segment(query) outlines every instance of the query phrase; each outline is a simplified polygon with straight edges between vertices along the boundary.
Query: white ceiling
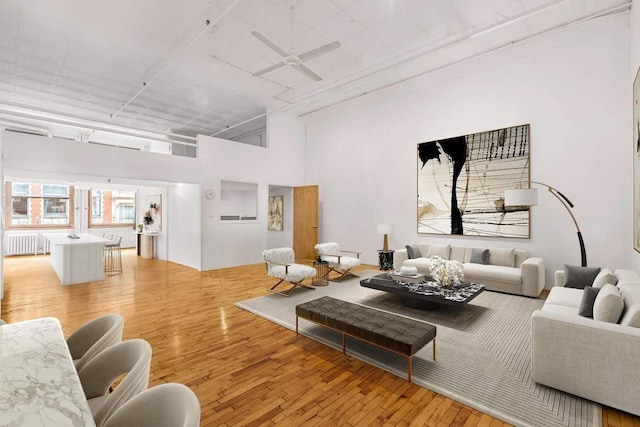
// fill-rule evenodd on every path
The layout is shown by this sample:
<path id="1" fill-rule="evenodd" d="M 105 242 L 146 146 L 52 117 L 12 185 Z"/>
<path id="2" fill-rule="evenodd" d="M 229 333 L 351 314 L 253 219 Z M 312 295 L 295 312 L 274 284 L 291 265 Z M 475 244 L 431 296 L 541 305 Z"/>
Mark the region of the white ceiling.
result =
<path id="1" fill-rule="evenodd" d="M 289 0 L 1 0 L 0 5 L 0 119 L 10 117 L 13 122 L 21 120 L 9 111 L 18 111 L 24 116 L 54 113 L 122 127 L 193 136 L 202 134 L 233 138 L 254 132 L 265 126 L 264 111 L 296 107 L 298 112 L 310 111 L 486 51 L 598 15 L 629 10 L 632 0 L 298 0 L 294 9 L 294 24 L 291 32 Z M 251 34 L 255 29 L 282 48 L 299 54 L 337 40 L 342 47 L 303 63 L 324 79 L 316 83 L 286 65 L 256 78 L 252 73 L 282 61 L 281 57 Z"/>

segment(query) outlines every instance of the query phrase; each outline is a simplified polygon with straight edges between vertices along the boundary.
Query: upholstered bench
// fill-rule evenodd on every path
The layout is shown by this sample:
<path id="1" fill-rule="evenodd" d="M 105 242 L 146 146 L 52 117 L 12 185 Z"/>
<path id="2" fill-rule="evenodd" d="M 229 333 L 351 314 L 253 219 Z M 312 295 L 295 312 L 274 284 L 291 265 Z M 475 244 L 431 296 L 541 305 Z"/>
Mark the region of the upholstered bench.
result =
<path id="1" fill-rule="evenodd" d="M 406 357 L 408 362 L 408 381 L 411 382 L 412 368 L 412 358 L 415 353 L 428 343 L 433 340 L 433 357 L 435 361 L 436 341 L 436 326 L 379 310 L 326 296 L 296 306 L 296 334 L 298 334 L 298 323 L 299 317 L 342 333 L 342 352 L 346 352 L 346 336 L 358 339 Z"/>

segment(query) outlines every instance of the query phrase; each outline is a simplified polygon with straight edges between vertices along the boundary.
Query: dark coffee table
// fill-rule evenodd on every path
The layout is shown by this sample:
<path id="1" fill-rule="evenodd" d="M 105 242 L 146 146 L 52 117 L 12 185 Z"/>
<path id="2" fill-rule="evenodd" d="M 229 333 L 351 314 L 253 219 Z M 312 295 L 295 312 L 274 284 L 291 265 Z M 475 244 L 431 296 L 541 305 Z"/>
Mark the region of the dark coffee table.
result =
<path id="1" fill-rule="evenodd" d="M 468 282 L 465 282 L 448 289 L 443 288 L 428 277 L 425 282 L 419 283 L 405 283 L 394 280 L 390 274 L 382 274 L 359 281 L 361 286 L 379 290 L 399 295 L 402 299 L 403 304 L 408 307 L 426 310 L 432 310 L 437 309 L 440 305 L 461 306 L 465 305 L 484 291 L 485 285 Z"/>

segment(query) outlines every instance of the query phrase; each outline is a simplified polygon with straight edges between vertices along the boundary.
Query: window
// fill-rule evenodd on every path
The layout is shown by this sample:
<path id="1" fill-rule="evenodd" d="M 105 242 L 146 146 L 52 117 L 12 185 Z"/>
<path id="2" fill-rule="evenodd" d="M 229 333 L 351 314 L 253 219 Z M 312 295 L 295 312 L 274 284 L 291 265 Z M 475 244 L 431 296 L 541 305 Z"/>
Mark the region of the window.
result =
<path id="1" fill-rule="evenodd" d="M 5 221 L 9 228 L 69 228 L 73 226 L 73 187 L 65 185 L 17 182 L 6 182 L 6 205 L 10 207 L 5 215 Z"/>
<path id="2" fill-rule="evenodd" d="M 135 192 L 115 190 L 92 190 L 90 193 L 90 204 L 89 227 L 132 227 L 135 221 Z"/>

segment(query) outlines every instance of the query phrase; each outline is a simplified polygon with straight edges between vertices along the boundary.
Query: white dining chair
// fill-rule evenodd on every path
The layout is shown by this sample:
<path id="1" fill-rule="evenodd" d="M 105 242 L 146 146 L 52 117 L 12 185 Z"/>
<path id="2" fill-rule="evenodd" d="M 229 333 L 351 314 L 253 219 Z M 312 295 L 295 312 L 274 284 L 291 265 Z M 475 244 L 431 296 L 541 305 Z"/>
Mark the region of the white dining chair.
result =
<path id="1" fill-rule="evenodd" d="M 86 364 L 78 373 L 86 397 L 97 427 L 101 427 L 114 412 L 132 398 L 147 389 L 148 385 L 152 351 L 151 347 L 148 342 L 142 339 L 131 339 L 115 345 L 103 351 Z M 115 381 L 124 374 L 126 374 L 122 381 L 110 391 Z"/>
<path id="2" fill-rule="evenodd" d="M 102 351 L 113 345 L 122 341 L 122 337 L 124 325 L 124 318 L 120 315 L 115 313 L 105 315 L 92 319 L 73 332 L 67 339 L 67 344 L 77 370 L 81 369 L 94 357 Z"/>
<path id="3" fill-rule="evenodd" d="M 104 427 L 139 427 L 143 426 L 164 427 L 198 427 L 200 423 L 201 406 L 197 396 L 190 388 L 182 384 L 174 383 L 169 383 L 150 388 L 134 397 L 114 412 L 104 423 Z"/>

